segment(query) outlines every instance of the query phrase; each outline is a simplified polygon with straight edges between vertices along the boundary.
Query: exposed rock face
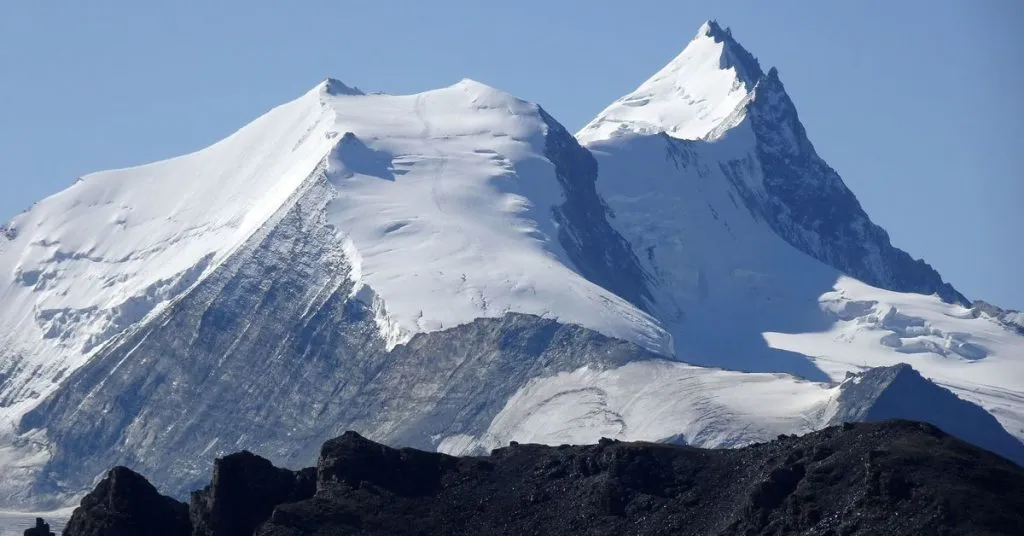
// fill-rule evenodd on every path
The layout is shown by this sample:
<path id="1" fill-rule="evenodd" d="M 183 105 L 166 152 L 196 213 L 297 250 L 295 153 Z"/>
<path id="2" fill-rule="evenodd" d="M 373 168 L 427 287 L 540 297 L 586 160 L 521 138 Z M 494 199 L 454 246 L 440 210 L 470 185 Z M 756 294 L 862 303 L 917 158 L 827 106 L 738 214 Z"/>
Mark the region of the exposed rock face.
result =
<path id="1" fill-rule="evenodd" d="M 945 432 L 1001 455 L 1024 466 L 1024 444 L 1006 431 L 992 415 L 978 406 L 962 400 L 953 393 L 922 377 L 920 373 L 908 364 L 900 364 L 889 367 L 876 367 L 851 377 L 840 385 L 840 391 L 835 403 L 837 410 L 827 424 L 836 425 L 845 422 L 871 422 L 898 419 L 909 419 L 925 421 L 940 428 Z"/>
<path id="2" fill-rule="evenodd" d="M 173 536 L 191 533 L 187 505 L 162 495 L 142 476 L 125 467 L 114 467 L 93 491 L 84 497 L 65 527 L 64 534 L 78 536 L 135 536 L 143 534 L 154 536 Z"/>
<path id="3" fill-rule="evenodd" d="M 592 153 L 585 149 L 553 118 L 545 112 L 540 113 L 547 126 L 546 155 L 556 168 L 556 175 L 565 194 L 565 202 L 553 212 L 559 224 L 559 241 L 574 264 L 587 279 L 613 292 L 645 310 L 654 299 L 648 287 L 648 277 L 639 263 L 630 244 L 609 223 L 609 209 L 595 187 L 599 167 Z"/>
<path id="4" fill-rule="evenodd" d="M 982 300 L 975 300 L 971 305 L 971 312 L 973 317 L 978 317 L 984 314 L 994 319 L 1007 328 L 1019 334 L 1024 335 L 1024 313 L 1011 309 L 1004 309 L 989 303 Z"/>
<path id="5" fill-rule="evenodd" d="M 193 534 L 197 536 L 250 536 L 259 525 L 269 517 L 274 507 L 282 503 L 311 498 L 315 491 L 315 470 L 310 468 L 295 472 L 275 467 L 267 460 L 246 451 L 215 460 L 212 483 L 202 490 L 192 493 L 189 511 Z"/>
<path id="6" fill-rule="evenodd" d="M 193 507 L 209 508 L 202 519 L 221 519 L 234 525 L 171 525 L 164 512 L 188 509 L 182 504 L 153 509 L 142 501 L 120 504 L 119 526 L 147 527 L 141 534 L 213 535 L 249 534 L 252 526 L 260 536 L 364 534 L 807 534 L 811 535 L 1024 534 L 1024 469 L 923 423 L 891 422 L 841 425 L 801 437 L 783 436 L 776 441 L 733 450 L 707 450 L 682 446 L 602 440 L 598 445 L 553 447 L 513 444 L 486 457 L 455 457 L 409 449 L 392 449 L 349 432 L 324 444 L 316 472 L 316 492 L 304 499 L 312 469 L 296 473 L 275 469 L 258 457 L 245 452 L 219 461 L 212 486 L 193 497 Z M 109 475 L 76 511 L 65 535 L 128 533 L 101 530 L 111 517 L 102 500 L 115 488 Z M 179 532 L 153 532 L 148 527 L 172 527 Z"/>
<path id="7" fill-rule="evenodd" d="M 762 210 L 767 220 L 779 235 L 793 246 L 813 257 L 875 286 L 905 292 L 936 294 L 948 302 L 967 305 L 967 299 L 947 282 L 928 264 L 893 246 L 886 231 L 871 221 L 857 199 L 834 170 L 818 156 L 797 116 L 796 107 L 786 93 L 776 70 L 772 68 L 758 83 L 749 110 L 751 126 L 757 138 L 757 152 L 764 174 L 764 188 L 768 195 Z"/>

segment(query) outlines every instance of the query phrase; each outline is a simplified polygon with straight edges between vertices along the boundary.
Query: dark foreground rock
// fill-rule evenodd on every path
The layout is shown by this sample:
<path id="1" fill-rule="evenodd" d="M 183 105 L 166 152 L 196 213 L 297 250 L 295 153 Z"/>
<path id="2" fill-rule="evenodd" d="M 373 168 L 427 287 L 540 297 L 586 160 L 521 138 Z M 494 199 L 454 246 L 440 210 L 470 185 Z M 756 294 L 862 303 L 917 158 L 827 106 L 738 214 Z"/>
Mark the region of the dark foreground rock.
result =
<path id="1" fill-rule="evenodd" d="M 316 489 L 316 473 L 313 467 L 296 472 L 274 467 L 269 461 L 246 451 L 215 460 L 212 484 L 192 494 L 189 509 L 192 526 L 192 534 L 196 536 L 251 536 L 257 527 L 270 517 L 272 511 L 277 505 L 312 498 Z"/>
<path id="2" fill-rule="evenodd" d="M 931 425 L 901 421 L 879 423 L 845 424 L 801 437 L 782 437 L 776 441 L 733 450 L 707 450 L 682 446 L 602 440 L 598 445 L 553 447 L 514 444 L 484 457 L 455 457 L 409 449 L 391 449 L 350 432 L 324 444 L 317 468 L 295 472 L 275 468 L 255 455 L 244 453 L 218 460 L 212 485 L 192 496 L 191 522 L 187 506 L 160 496 L 138 476 L 118 467 L 77 508 L 64 534 L 69 536 L 135 534 L 296 536 L 300 535 L 565 534 L 667 534 L 702 535 L 798 534 L 811 535 L 1024 534 L 1024 468 L 946 434 Z M 128 474 L 141 497 L 135 501 L 116 500 L 118 478 Z"/>
<path id="3" fill-rule="evenodd" d="M 145 478 L 125 467 L 116 467 L 109 471 L 93 491 L 84 497 L 65 527 L 63 534 L 82 536 L 135 536 L 139 535 L 164 536 L 190 535 L 191 527 L 188 517 L 188 506 L 160 493 Z"/>
<path id="4" fill-rule="evenodd" d="M 50 526 L 41 518 L 36 518 L 34 527 L 27 529 L 23 532 L 24 536 L 55 536 L 55 534 L 50 531 Z"/>

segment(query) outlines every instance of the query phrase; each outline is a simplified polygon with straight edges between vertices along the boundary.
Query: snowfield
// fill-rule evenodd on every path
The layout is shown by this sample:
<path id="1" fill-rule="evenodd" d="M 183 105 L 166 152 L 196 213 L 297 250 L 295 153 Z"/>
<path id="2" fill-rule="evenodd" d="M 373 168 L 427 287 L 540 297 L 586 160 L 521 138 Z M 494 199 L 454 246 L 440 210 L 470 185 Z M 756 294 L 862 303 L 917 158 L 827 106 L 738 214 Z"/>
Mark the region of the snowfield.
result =
<path id="1" fill-rule="evenodd" d="M 326 136 L 340 138 L 328 157 L 328 175 L 339 193 L 332 206 L 332 222 L 350 244 L 346 251 L 357 271 L 357 292 L 377 305 L 381 329 L 391 346 L 408 341 L 411 334 L 446 329 L 483 317 L 498 317 L 510 312 L 534 314 L 584 326 L 665 354 L 672 351 L 666 336 L 650 317 L 617 296 L 579 276 L 558 241 L 552 209 L 565 201 L 552 164 L 545 156 L 547 127 L 536 106 L 469 79 L 450 87 L 411 96 L 363 95 L 330 95 L 324 99 L 334 118 Z"/>
<path id="2" fill-rule="evenodd" d="M 928 379 L 988 411 L 1019 442 L 1024 436 L 1024 360 L 1021 337 L 985 316 L 974 318 L 969 309 L 942 302 L 935 297 L 891 292 L 870 287 L 850 278 L 841 278 L 835 290 L 820 297 L 821 312 L 836 319 L 828 330 L 809 333 L 763 333 L 768 347 L 801 355 L 830 376 L 826 381 L 809 381 L 792 374 L 748 373 L 702 367 L 676 362 L 640 361 L 617 368 L 600 370 L 587 367 L 532 381 L 514 394 L 480 437 L 452 436 L 441 439 L 437 450 L 453 454 L 483 453 L 513 441 L 552 444 L 583 444 L 605 437 L 629 441 L 674 441 L 709 448 L 732 447 L 773 439 L 780 434 L 805 433 L 832 424 L 836 413 L 852 402 L 839 400 L 845 384 L 861 381 L 858 375 L 906 362 Z M 927 406 L 933 394 L 913 388 L 896 396 Z M 960 410 L 944 399 L 930 406 L 937 415 Z M 882 393 L 875 391 L 857 396 L 868 404 Z M 729 325 L 719 329 L 742 330 L 740 326 Z"/>
<path id="3" fill-rule="evenodd" d="M 874 288 L 848 277 L 841 277 L 833 291 L 822 295 L 820 301 L 823 310 L 835 318 L 828 330 L 803 334 L 764 332 L 765 341 L 772 347 L 808 356 L 833 379 L 841 379 L 847 371 L 855 371 L 902 362 L 907 363 L 936 383 L 989 411 L 1012 434 L 1024 440 L 1024 338 L 987 315 L 975 315 L 971 309 L 945 303 L 932 296 L 895 292 Z"/>
<path id="4" fill-rule="evenodd" d="M 512 441 L 552 444 L 585 444 L 602 437 L 624 440 L 673 441 L 705 447 L 733 447 L 775 438 L 778 434 L 803 433 L 820 428 L 828 402 L 835 391 L 819 383 L 798 380 L 790 375 L 734 372 L 665 361 L 643 361 L 608 370 L 595 370 L 588 367 L 531 382 L 512 397 L 484 435 L 477 439 L 455 436 L 443 439 L 437 450 L 453 454 L 480 453 L 505 445 Z"/>

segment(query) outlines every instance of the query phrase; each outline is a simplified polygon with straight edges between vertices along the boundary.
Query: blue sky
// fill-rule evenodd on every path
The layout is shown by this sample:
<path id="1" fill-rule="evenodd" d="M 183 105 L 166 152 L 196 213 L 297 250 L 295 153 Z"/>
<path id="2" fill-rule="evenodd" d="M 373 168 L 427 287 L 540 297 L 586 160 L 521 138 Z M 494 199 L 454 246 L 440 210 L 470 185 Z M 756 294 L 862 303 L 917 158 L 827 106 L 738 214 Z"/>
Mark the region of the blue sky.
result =
<path id="1" fill-rule="evenodd" d="M 1018 0 L 813 2 L 609 1 L 301 1 L 62 2 L 45 0 L 0 3 L 0 220 L 5 220 L 87 172 L 142 163 L 198 149 L 224 136 L 275 105 L 298 96 L 328 75 L 367 90 L 407 93 L 442 86 L 470 77 L 541 104 L 572 131 L 579 128 L 611 101 L 635 87 L 678 53 L 705 19 L 716 18 L 767 67 L 776 65 L 820 154 L 837 169 L 876 222 L 888 229 L 895 244 L 928 261 L 964 293 L 1010 307 L 1024 308 L 1024 108 L 1020 96 L 1024 81 L 1024 3 Z"/>

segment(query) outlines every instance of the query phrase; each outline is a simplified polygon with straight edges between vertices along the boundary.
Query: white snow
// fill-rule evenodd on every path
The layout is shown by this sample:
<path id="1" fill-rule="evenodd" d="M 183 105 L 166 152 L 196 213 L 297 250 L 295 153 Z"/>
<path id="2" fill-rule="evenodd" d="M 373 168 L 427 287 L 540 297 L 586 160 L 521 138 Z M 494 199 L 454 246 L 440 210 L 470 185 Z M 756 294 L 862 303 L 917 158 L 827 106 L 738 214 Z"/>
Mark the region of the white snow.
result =
<path id="1" fill-rule="evenodd" d="M 834 316 L 835 321 L 827 330 L 810 333 L 787 333 L 767 332 L 763 335 L 771 347 L 812 356 L 816 365 L 836 380 L 847 372 L 902 362 L 909 363 L 925 377 L 988 410 L 1012 434 L 1024 441 L 1024 338 L 986 316 L 974 318 L 965 307 L 945 303 L 933 296 L 894 292 L 873 287 L 843 275 L 837 282 L 834 290 L 820 296 L 821 309 Z"/>
<path id="2" fill-rule="evenodd" d="M 1011 434 L 1024 439 L 1024 338 L 984 315 L 976 319 L 969 309 L 943 302 L 937 297 L 881 290 L 852 279 L 796 250 L 750 212 L 718 162 L 732 162 L 740 184 L 757 187 L 760 172 L 749 152 L 752 132 L 742 123 L 713 143 L 679 144 L 658 136 L 632 135 L 590 144 L 599 161 L 598 187 L 615 215 L 612 223 L 633 245 L 647 272 L 655 278 L 653 313 L 672 334 L 676 356 L 689 363 L 637 362 L 613 370 L 582 369 L 532 381 L 515 394 L 481 437 L 446 437 L 437 448 L 450 453 L 480 452 L 516 441 L 552 444 L 593 442 L 602 437 L 630 440 L 679 439 L 703 447 L 735 446 L 819 428 L 828 422 L 831 403 L 846 373 L 907 362 L 928 378 L 990 411 Z"/>
<path id="3" fill-rule="evenodd" d="M 592 443 L 603 437 L 633 441 L 673 440 L 707 448 L 734 447 L 775 438 L 779 434 L 801 434 L 827 426 L 835 412 L 839 386 L 849 372 L 906 362 L 933 381 L 991 412 L 1011 435 L 1024 439 L 1024 355 L 1022 338 L 987 318 L 972 318 L 963 307 L 943 303 L 937 297 L 898 293 L 874 288 L 847 277 L 841 277 L 834 291 L 821 295 L 821 310 L 838 320 L 825 332 L 763 333 L 769 347 L 800 353 L 827 372 L 831 381 L 816 382 L 796 379 L 793 375 L 730 371 L 665 361 L 641 361 L 605 371 L 585 368 L 531 381 L 512 396 L 481 437 L 459 435 L 442 439 L 437 450 L 452 454 L 482 453 L 515 441 L 555 445 Z M 887 334 L 900 333 L 907 324 L 923 328 L 911 331 L 910 338 L 926 338 L 936 344 L 907 355 L 881 341 Z M 985 358 L 963 356 L 949 349 L 949 340 L 968 342 L 985 350 Z M 744 329 L 718 316 L 723 331 Z"/>
<path id="4" fill-rule="evenodd" d="M 589 145 L 599 160 L 598 188 L 616 215 L 613 224 L 634 246 L 648 272 L 656 277 L 655 315 L 672 334 L 678 358 L 695 364 L 756 372 L 785 372 L 816 381 L 840 381 L 848 371 L 906 362 L 934 381 L 991 412 L 1011 434 L 1024 439 L 1024 338 L 985 315 L 974 318 L 966 308 L 942 302 L 938 297 L 885 291 L 854 280 L 794 249 L 749 211 L 719 162 L 730 162 L 744 185 L 760 185 L 759 169 L 754 163 L 749 126 L 744 122 L 712 143 L 672 145 L 660 136 L 628 136 Z"/>
<path id="5" fill-rule="evenodd" d="M 612 103 L 576 135 L 583 144 L 633 134 L 652 134 L 663 132 L 680 139 L 704 139 L 714 132 L 748 96 L 751 84 L 757 80 L 748 80 L 733 67 L 722 69 L 722 59 L 729 54 L 727 42 L 715 40 L 711 22 L 703 25 L 698 33 L 679 55 L 635 90 Z"/>
<path id="6" fill-rule="evenodd" d="M 552 209 L 565 201 L 552 164 L 544 157 L 546 126 L 536 106 L 474 81 L 465 80 L 450 87 L 409 96 L 372 95 L 327 97 L 327 105 L 334 115 L 327 135 L 339 139 L 328 160 L 328 176 L 339 193 L 331 208 L 331 220 L 348 245 L 345 251 L 358 270 L 356 292 L 372 305 L 390 346 L 407 340 L 412 334 L 446 329 L 483 317 L 499 317 L 510 311 L 534 314 L 588 327 L 662 353 L 672 351 L 664 333 L 651 318 L 617 296 L 578 276 L 559 244 Z"/>
<path id="7" fill-rule="evenodd" d="M 673 361 L 647 360 L 608 370 L 581 369 L 531 381 L 511 397 L 485 433 L 475 441 L 461 435 L 445 438 L 438 447 L 439 451 L 455 454 L 486 452 L 514 441 L 557 445 L 591 443 L 602 437 L 634 441 L 659 441 L 669 439 L 703 447 L 732 447 L 772 439 L 783 433 L 801 433 L 820 428 L 826 405 L 838 391 L 834 388 L 780 374 L 753 374 L 697 367 Z"/>
<path id="8" fill-rule="evenodd" d="M 279 107 L 213 146 L 189 155 L 139 167 L 89 174 L 64 191 L 45 199 L 11 221 L 13 240 L 0 240 L 0 343 L 3 373 L 9 376 L 0 394 L 6 407 L 0 410 L 0 426 L 4 426 L 3 417 L 21 413 L 43 397 L 109 339 L 182 293 L 218 265 L 283 203 L 327 151 L 327 142 L 302 143 L 322 113 L 315 92 Z"/>
<path id="9" fill-rule="evenodd" d="M 300 98 L 273 110 L 218 143 L 195 153 L 147 165 L 86 175 L 66 190 L 44 199 L 12 220 L 0 237 L 0 379 L 0 474 L 5 474 L 6 490 L 25 490 L 37 469 L 49 459 L 49 441 L 42 429 L 20 437 L 16 428 L 22 416 L 44 399 L 111 339 L 166 306 L 211 272 L 284 203 L 328 151 L 331 143 L 322 136 L 323 108 L 319 100 L 323 89 L 319 86 Z"/>

